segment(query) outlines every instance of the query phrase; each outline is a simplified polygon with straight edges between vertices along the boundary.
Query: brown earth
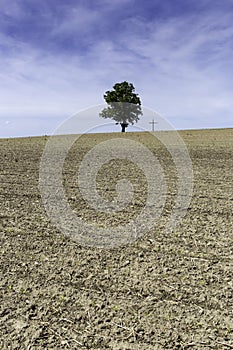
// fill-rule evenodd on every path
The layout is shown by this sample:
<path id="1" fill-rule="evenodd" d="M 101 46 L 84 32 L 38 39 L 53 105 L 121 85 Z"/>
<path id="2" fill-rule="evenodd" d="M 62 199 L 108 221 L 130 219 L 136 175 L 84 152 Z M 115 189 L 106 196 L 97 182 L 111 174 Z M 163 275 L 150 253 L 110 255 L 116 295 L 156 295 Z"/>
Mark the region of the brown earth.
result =
<path id="1" fill-rule="evenodd" d="M 194 189 L 192 200 L 186 215 L 172 233 L 165 232 L 165 223 L 171 213 L 176 191 L 176 174 L 172 160 L 165 148 L 148 133 L 102 134 L 82 136 L 77 144 L 71 149 L 64 165 L 63 173 L 67 196 L 74 212 L 85 220 L 100 225 L 114 226 L 125 223 L 136 215 L 145 201 L 145 179 L 139 170 L 127 172 L 134 185 L 136 198 L 130 207 L 114 216 L 97 213 L 86 205 L 76 190 L 76 177 L 78 164 L 86 152 L 101 141 L 116 137 L 127 138 L 142 142 L 157 155 L 163 167 L 169 189 L 163 214 L 153 229 L 136 241 L 118 248 L 106 249 L 82 246 L 77 242 L 66 237 L 52 224 L 43 206 L 38 186 L 40 160 L 48 137 L 0 140 L 0 221 L 1 235 L 0 260 L 1 264 L 0 297 L 0 349 L 129 349 L 139 350 L 156 349 L 233 349 L 233 222 L 232 218 L 233 204 L 233 129 L 197 130 L 180 132 L 187 146 L 193 163 Z M 115 192 L 114 181 L 127 173 L 125 165 L 116 160 L 104 166 L 97 179 L 100 194 L 113 199 Z"/>

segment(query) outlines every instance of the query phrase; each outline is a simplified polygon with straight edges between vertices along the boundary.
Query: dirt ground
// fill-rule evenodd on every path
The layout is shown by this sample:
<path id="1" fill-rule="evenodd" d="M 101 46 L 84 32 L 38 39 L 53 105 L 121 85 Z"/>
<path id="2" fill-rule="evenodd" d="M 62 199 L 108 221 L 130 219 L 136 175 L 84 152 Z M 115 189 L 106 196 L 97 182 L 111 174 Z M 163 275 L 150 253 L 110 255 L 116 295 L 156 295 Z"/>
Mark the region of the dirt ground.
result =
<path id="1" fill-rule="evenodd" d="M 193 161 L 194 187 L 192 199 L 186 215 L 172 233 L 165 232 L 165 223 L 172 209 L 176 186 L 174 165 L 167 151 L 147 133 L 105 134 L 86 135 L 79 139 L 79 144 L 73 147 L 66 160 L 63 173 L 67 196 L 74 211 L 85 220 L 113 227 L 138 214 L 137 200 L 123 213 L 113 216 L 100 215 L 86 206 L 79 194 L 75 192 L 77 167 L 84 154 L 98 142 L 115 137 L 129 138 L 143 143 L 159 156 L 169 189 L 166 204 L 162 215 L 153 229 L 133 243 L 117 248 L 105 249 L 83 246 L 63 235 L 50 220 L 45 211 L 38 186 L 40 160 L 48 137 L 0 139 L 0 225 L 1 233 L 0 260 L 1 266 L 0 295 L 0 349 L 112 349 L 116 350 L 185 349 L 199 350 L 210 349 L 233 349 L 233 137 L 233 129 L 214 130 L 180 131 Z M 114 176 L 120 177 L 125 168 L 115 161 L 99 174 L 100 191 L 104 195 L 114 196 Z M 142 204 L 145 199 L 140 191 L 145 180 L 142 174 L 130 171 Z"/>

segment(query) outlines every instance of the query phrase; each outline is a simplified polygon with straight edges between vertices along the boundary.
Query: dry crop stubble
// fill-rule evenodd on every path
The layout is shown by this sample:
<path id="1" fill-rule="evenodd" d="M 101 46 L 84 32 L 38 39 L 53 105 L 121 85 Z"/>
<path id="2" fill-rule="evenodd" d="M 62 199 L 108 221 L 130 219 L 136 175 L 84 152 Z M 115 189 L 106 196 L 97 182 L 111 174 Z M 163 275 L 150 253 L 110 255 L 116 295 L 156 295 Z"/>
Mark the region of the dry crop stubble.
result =
<path id="1" fill-rule="evenodd" d="M 180 133 L 187 145 L 193 163 L 194 177 L 194 191 L 188 212 L 172 233 L 167 233 L 164 227 L 171 211 L 177 191 L 176 182 L 176 169 L 166 149 L 159 143 L 152 142 L 149 133 L 127 133 L 125 137 L 142 142 L 157 156 L 163 167 L 168 187 L 167 197 L 163 213 L 154 229 L 131 244 L 110 250 L 84 247 L 63 236 L 50 221 L 43 206 L 38 188 L 39 176 L 39 164 L 47 138 L 4 139 L 0 140 L 1 153 L 0 172 L 1 277 L 0 284 L 1 297 L 0 314 L 0 344 L 2 349 L 164 349 L 233 349 L 233 335 L 232 312 L 233 308 L 232 283 L 233 272 L 232 253 L 233 246 L 232 223 L 233 197 L 232 189 L 233 177 L 233 129 L 215 130 L 184 131 Z M 113 161 L 105 165 L 97 180 L 99 192 L 111 200 L 115 194 L 114 180 L 128 175 L 135 187 L 134 206 L 111 217 L 104 213 L 98 214 L 84 204 L 77 189 L 77 168 L 84 154 L 97 143 L 116 136 L 107 134 L 84 135 L 70 151 L 64 165 L 63 176 L 67 197 L 74 211 L 84 219 L 103 225 L 115 225 L 134 216 L 143 204 L 146 191 L 146 183 L 141 173 L 125 162 Z"/>

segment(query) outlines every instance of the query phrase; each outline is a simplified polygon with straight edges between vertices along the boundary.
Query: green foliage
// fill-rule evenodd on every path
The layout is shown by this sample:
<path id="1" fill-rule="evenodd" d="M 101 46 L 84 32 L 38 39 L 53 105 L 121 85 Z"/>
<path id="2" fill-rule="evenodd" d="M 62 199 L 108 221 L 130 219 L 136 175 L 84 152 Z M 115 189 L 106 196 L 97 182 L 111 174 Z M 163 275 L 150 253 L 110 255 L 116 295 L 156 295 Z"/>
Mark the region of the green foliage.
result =
<path id="1" fill-rule="evenodd" d="M 132 83 L 129 83 L 125 81 L 121 83 L 117 83 L 113 86 L 113 90 L 108 91 L 104 94 L 104 98 L 109 107 L 104 108 L 100 113 L 100 117 L 105 118 L 110 118 L 121 124 L 123 132 L 123 126 L 126 127 L 130 124 L 133 124 L 139 120 L 139 116 L 143 114 L 141 108 L 141 102 L 139 96 L 135 93 L 135 89 Z"/>

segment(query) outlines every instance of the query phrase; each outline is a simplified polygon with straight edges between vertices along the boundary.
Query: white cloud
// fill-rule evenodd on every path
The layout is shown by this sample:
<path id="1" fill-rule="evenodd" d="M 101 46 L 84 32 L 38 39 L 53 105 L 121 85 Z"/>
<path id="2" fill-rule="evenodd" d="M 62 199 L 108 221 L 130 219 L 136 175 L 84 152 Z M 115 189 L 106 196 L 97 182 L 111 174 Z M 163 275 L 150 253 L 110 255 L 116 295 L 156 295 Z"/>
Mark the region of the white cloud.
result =
<path id="1" fill-rule="evenodd" d="M 5 50 L 0 57 L 0 74 L 1 78 L 0 95 L 0 117 L 2 121 L 15 121 L 1 130 L 12 132 L 13 124 L 17 129 L 21 119 L 25 125 L 30 134 L 29 125 L 34 131 L 33 122 L 39 132 L 46 133 L 46 128 L 50 131 L 52 126 L 61 121 L 62 116 L 67 117 L 76 111 L 103 102 L 103 93 L 112 87 L 115 82 L 125 80 L 133 82 L 145 106 L 157 110 L 179 128 L 186 127 L 200 127 L 229 126 L 233 108 L 232 89 L 233 85 L 232 74 L 232 53 L 231 40 L 233 33 L 231 13 L 220 16 L 214 12 L 204 15 L 145 23 L 143 19 L 139 17 L 132 19 L 127 23 L 122 23 L 123 29 L 115 41 L 110 38 L 97 37 L 86 52 L 76 51 L 72 53 L 54 52 L 16 40 L 12 37 L 0 33 L 0 40 Z M 90 12 L 82 6 L 71 10 L 51 35 L 58 36 L 62 33 L 75 35 L 75 30 L 83 31 L 101 20 L 105 20 L 103 13 Z M 86 121 L 86 126 L 96 125 L 97 120 L 94 116 L 92 121 Z M 148 121 L 144 115 L 145 121 L 141 124 L 148 128 Z M 47 118 L 51 118 L 49 122 L 44 123 Z M 85 126 L 84 120 L 81 126 Z M 112 6 L 117 6 L 115 2 Z"/>
<path id="2" fill-rule="evenodd" d="M 88 31 L 100 21 L 101 17 L 101 13 L 96 10 L 92 10 L 92 11 L 85 7 L 80 5 L 77 5 L 70 8 L 69 7 L 69 11 L 66 11 L 63 17 L 56 25 L 53 29 L 51 33 L 52 36 L 63 35 L 74 35 L 75 32 L 79 36 Z"/>

